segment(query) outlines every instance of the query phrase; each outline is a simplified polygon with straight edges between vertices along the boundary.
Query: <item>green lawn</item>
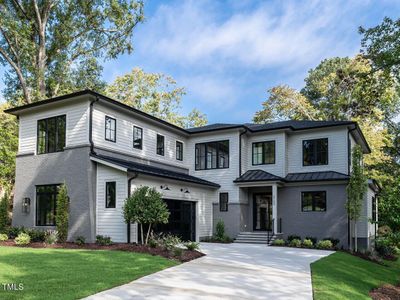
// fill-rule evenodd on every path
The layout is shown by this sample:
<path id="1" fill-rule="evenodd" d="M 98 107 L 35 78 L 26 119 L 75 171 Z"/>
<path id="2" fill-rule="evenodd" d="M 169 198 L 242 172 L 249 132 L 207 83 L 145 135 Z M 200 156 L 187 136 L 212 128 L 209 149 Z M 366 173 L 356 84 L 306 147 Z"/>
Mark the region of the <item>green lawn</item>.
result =
<path id="1" fill-rule="evenodd" d="M 130 252 L 116 251 L 92 250 L 43 249 L 7 247 L 0 247 L 0 299 L 76 299 L 129 282 L 138 278 L 175 265 L 177 262 L 160 257 Z M 24 291 L 4 291 L 3 283 L 23 283 Z"/>
<path id="2" fill-rule="evenodd" d="M 312 279 L 314 295 L 314 299 L 318 300 L 339 299 L 371 299 L 368 295 L 370 290 L 379 286 L 384 283 L 397 284 L 400 280 L 400 261 L 392 262 L 384 262 L 389 266 L 382 266 L 372 262 L 341 252 L 337 252 L 331 255 L 311 264 Z"/>

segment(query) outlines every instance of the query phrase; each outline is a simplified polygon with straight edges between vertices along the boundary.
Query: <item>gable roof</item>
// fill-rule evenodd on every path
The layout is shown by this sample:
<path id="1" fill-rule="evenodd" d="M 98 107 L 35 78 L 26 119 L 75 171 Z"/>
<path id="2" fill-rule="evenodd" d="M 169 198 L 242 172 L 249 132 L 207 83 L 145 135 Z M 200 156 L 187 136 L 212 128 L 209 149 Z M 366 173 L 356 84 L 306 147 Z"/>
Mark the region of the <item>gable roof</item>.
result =
<path id="1" fill-rule="evenodd" d="M 181 181 L 203 185 L 212 187 L 216 188 L 220 187 L 220 185 L 197 177 L 186 174 L 157 167 L 135 162 L 102 155 L 98 155 L 91 154 L 90 156 L 96 160 L 98 160 L 124 168 L 128 171 L 135 172 L 147 175 L 166 178 Z"/>

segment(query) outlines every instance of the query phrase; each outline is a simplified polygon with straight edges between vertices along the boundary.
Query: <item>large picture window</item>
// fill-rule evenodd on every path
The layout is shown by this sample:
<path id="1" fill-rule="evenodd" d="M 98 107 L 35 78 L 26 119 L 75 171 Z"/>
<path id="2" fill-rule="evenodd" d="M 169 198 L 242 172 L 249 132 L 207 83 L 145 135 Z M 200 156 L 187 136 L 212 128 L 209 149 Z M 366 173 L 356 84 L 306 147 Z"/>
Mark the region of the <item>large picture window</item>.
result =
<path id="1" fill-rule="evenodd" d="M 304 140 L 303 143 L 303 166 L 322 165 L 327 165 L 328 163 L 328 141 L 327 137 L 322 139 Z"/>
<path id="2" fill-rule="evenodd" d="M 266 141 L 264 142 L 257 142 L 253 143 L 252 148 L 252 158 L 253 156 L 252 164 L 255 165 L 271 164 L 275 164 L 275 141 Z"/>
<path id="3" fill-rule="evenodd" d="M 116 182 L 106 182 L 106 198 L 105 200 L 106 204 L 106 208 L 115 208 L 116 206 Z"/>
<path id="4" fill-rule="evenodd" d="M 183 159 L 183 143 L 179 141 L 176 141 L 176 158 L 177 160 L 182 161 Z"/>
<path id="5" fill-rule="evenodd" d="M 220 193 L 219 196 L 219 207 L 221 212 L 225 212 L 228 211 L 228 207 L 229 195 L 228 193 Z"/>
<path id="6" fill-rule="evenodd" d="M 66 143 L 66 116 L 64 115 L 54 117 L 40 120 L 38 120 L 37 127 L 38 132 L 37 135 L 37 153 L 40 154 L 56 152 L 63 151 Z"/>
<path id="7" fill-rule="evenodd" d="M 36 226 L 55 226 L 56 203 L 56 199 L 57 195 L 60 185 L 46 185 L 36 186 Z"/>
<path id="8" fill-rule="evenodd" d="M 311 192 L 306 191 L 308 192 L 302 192 L 302 211 L 304 212 L 308 212 L 313 211 L 322 212 L 326 211 L 326 192 L 324 191 L 309 191 Z"/>
<path id="9" fill-rule="evenodd" d="M 156 154 L 160 155 L 164 156 L 165 148 L 165 137 L 161 135 L 157 134 Z"/>
<path id="10" fill-rule="evenodd" d="M 106 116 L 105 119 L 105 140 L 113 142 L 116 142 L 116 119 L 113 118 L 109 116 Z"/>
<path id="11" fill-rule="evenodd" d="M 203 143 L 199 143 L 195 145 L 195 170 L 216 169 L 229 168 L 229 140 L 224 140 L 226 141 L 222 141 Z"/>
<path id="12" fill-rule="evenodd" d="M 133 148 L 138 149 L 142 149 L 143 145 L 143 129 L 139 127 L 135 126 L 133 128 Z"/>

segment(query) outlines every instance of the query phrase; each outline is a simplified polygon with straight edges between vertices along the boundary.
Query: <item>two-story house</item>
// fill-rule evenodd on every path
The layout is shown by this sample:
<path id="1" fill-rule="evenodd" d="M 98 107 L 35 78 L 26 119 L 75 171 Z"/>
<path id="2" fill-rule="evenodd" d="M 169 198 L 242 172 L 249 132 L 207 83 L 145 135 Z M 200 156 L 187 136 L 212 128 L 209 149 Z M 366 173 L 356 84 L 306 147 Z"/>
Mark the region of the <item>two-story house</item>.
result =
<path id="1" fill-rule="evenodd" d="M 215 124 L 197 128 L 183 129 L 92 91 L 87 90 L 6 110 L 19 118 L 19 147 L 16 162 L 16 182 L 13 211 L 13 225 L 49 229 L 55 226 L 55 210 L 58 187 L 65 182 L 70 198 L 69 240 L 73 240 L 78 236 L 83 236 L 92 243 L 97 235 L 108 235 L 116 242 L 137 242 L 137 224 L 128 225 L 123 222 L 122 207 L 125 199 L 138 186 L 151 186 L 161 192 L 171 213 L 169 223 L 158 227 L 157 231 L 172 232 L 187 240 L 199 240 L 211 236 L 217 220 L 223 220 L 229 235 L 243 241 L 258 241 L 264 233 L 307 236 L 319 238 L 331 237 L 340 239 L 341 245 L 347 247 L 349 239 L 349 223 L 345 207 L 347 199 L 346 190 L 351 167 L 351 148 L 358 143 L 366 154 L 370 149 L 360 129 L 354 121 L 288 121 L 265 124 Z M 359 242 L 368 247 L 375 234 L 374 227 L 370 221 L 377 218 L 376 199 L 377 185 L 371 181 L 363 208 L 363 214 L 358 223 Z M 243 239 L 243 232 L 260 232 L 260 236 L 249 236 Z"/>

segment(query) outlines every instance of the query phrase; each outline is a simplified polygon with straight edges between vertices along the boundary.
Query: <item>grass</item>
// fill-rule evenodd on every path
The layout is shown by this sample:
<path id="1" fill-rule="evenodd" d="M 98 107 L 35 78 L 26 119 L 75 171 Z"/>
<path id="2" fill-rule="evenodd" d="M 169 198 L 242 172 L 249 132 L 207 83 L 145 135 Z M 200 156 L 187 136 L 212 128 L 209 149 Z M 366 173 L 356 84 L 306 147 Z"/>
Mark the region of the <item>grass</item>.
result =
<path id="1" fill-rule="evenodd" d="M 157 256 L 130 252 L 98 250 L 39 249 L 11 247 L 0 247 L 0 299 L 78 299 L 131 281 L 141 277 L 178 264 L 179 263 Z M 24 288 L 22 291 L 4 291 L 3 283 L 22 283 Z"/>
<path id="2" fill-rule="evenodd" d="M 314 299 L 318 300 L 341 299 L 371 299 L 368 295 L 369 291 L 385 283 L 394 284 L 399 283 L 400 277 L 400 262 L 385 261 L 385 265 L 380 265 L 354 256 L 343 252 L 337 252 L 329 256 L 321 259 L 311 264 L 313 290 L 314 294 Z"/>

